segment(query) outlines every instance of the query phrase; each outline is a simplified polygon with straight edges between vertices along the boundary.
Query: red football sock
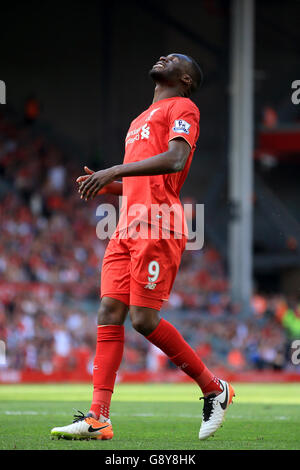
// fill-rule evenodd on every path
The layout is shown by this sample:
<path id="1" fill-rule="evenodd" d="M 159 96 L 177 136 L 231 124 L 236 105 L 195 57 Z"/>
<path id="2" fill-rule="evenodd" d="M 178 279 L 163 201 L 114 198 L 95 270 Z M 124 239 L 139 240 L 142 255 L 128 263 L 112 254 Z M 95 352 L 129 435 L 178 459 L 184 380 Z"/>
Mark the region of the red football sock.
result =
<path id="1" fill-rule="evenodd" d="M 213 394 L 213 393 L 217 395 L 223 391 L 223 388 L 219 380 L 215 375 L 212 380 L 204 387 L 203 386 L 202 391 L 204 395 L 205 396 Z"/>
<path id="2" fill-rule="evenodd" d="M 219 383 L 218 379 L 207 368 L 192 348 L 188 344 L 174 326 L 162 318 L 155 330 L 149 335 L 146 338 L 165 353 L 172 362 L 197 382 L 204 395 L 221 392 L 223 390 Z"/>
<path id="3" fill-rule="evenodd" d="M 94 387 L 92 403 L 90 410 L 97 420 L 102 414 L 105 418 L 109 418 L 109 413 L 111 398 L 113 392 L 116 375 L 122 360 L 124 345 L 124 325 L 105 325 L 103 326 L 98 326 L 97 337 L 97 344 L 93 372 L 93 383 Z"/>

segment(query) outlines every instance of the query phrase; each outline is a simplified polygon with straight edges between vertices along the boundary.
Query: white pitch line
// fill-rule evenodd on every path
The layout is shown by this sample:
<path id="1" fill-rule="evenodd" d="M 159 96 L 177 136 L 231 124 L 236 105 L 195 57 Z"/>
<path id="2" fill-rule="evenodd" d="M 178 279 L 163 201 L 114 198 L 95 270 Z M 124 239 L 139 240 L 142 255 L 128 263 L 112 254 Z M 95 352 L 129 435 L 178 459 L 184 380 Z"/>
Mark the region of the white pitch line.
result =
<path id="1" fill-rule="evenodd" d="M 180 418 L 197 419 L 197 420 L 202 418 L 202 415 L 187 414 L 181 413 L 177 414 L 165 413 L 167 414 L 145 413 L 135 413 L 131 414 L 125 413 L 113 413 L 109 413 L 111 417 L 142 417 L 151 418 L 155 417 L 160 418 L 176 417 Z M 41 411 L 41 412 L 29 410 L 23 411 L 15 411 L 5 410 L 7 411 L 0 412 L 0 414 L 15 416 L 19 415 L 44 416 L 68 416 L 71 420 L 72 413 L 62 412 L 53 412 Z M 238 419 L 250 420 L 254 420 L 257 418 L 243 415 L 235 415 L 231 414 L 229 419 Z M 274 416 L 269 418 L 267 421 L 280 420 L 290 420 L 290 417 L 284 416 Z"/>
<path id="2" fill-rule="evenodd" d="M 201 417 L 201 415 L 183 414 L 166 414 L 144 413 L 135 413 L 131 414 L 125 413 L 110 413 L 111 416 L 119 416 L 128 417 L 132 416 L 137 417 L 164 417 L 175 416 L 183 418 L 195 418 L 197 419 Z M 71 416 L 72 414 L 73 413 L 59 412 L 45 412 L 47 411 L 40 412 L 27 410 L 25 411 L 11 411 L 5 410 L 7 411 L 2 412 L 2 414 L 9 415 L 50 415 Z"/>

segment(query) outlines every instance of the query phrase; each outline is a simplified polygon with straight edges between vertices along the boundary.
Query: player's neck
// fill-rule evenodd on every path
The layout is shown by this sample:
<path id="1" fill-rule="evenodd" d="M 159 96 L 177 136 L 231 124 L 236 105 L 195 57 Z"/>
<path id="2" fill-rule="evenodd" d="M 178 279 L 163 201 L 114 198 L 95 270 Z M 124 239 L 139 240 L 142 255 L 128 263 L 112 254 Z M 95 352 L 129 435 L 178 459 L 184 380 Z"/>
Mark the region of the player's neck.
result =
<path id="1" fill-rule="evenodd" d="M 155 88 L 153 100 L 152 104 L 164 99 L 175 97 L 184 97 L 184 95 L 182 91 L 177 87 L 172 87 L 158 83 L 157 83 Z"/>

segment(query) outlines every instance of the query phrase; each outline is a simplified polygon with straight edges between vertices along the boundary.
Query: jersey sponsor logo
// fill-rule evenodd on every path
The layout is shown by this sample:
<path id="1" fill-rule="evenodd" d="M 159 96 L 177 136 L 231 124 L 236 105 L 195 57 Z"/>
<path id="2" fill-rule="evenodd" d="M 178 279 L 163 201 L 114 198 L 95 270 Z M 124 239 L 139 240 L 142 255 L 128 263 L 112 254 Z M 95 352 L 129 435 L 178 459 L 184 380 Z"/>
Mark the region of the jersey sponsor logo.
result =
<path id="1" fill-rule="evenodd" d="M 174 127 L 171 129 L 175 132 L 180 133 L 189 134 L 189 129 L 191 125 L 187 122 L 185 120 L 179 119 L 180 120 L 175 120 Z"/>
<path id="2" fill-rule="evenodd" d="M 150 133 L 150 127 L 148 124 L 144 124 L 144 125 L 127 133 L 125 146 L 126 145 L 130 144 L 138 140 L 143 139 L 149 139 Z"/>
<path id="3" fill-rule="evenodd" d="M 125 145 L 131 144 L 132 143 L 137 140 L 139 140 L 139 135 L 138 133 L 135 137 L 131 138 L 130 137 L 127 141 L 126 139 L 126 143 Z"/>

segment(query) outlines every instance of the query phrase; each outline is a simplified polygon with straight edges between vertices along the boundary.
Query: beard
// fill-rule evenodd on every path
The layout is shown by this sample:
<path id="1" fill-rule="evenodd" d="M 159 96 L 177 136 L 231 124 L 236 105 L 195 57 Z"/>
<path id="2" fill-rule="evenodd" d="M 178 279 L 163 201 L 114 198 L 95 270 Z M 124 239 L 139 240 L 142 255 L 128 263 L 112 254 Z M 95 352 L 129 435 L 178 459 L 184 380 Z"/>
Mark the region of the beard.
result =
<path id="1" fill-rule="evenodd" d="M 149 70 L 149 75 L 153 80 L 155 82 L 159 82 L 164 81 L 163 73 L 163 70 L 160 70 L 153 68 Z"/>
<path id="2" fill-rule="evenodd" d="M 173 70 L 173 71 L 163 69 L 159 69 L 153 68 L 149 71 L 149 76 L 152 78 L 155 83 L 159 83 L 163 84 L 170 85 L 170 86 L 176 84 L 176 82 L 178 82 L 180 75 Z"/>

